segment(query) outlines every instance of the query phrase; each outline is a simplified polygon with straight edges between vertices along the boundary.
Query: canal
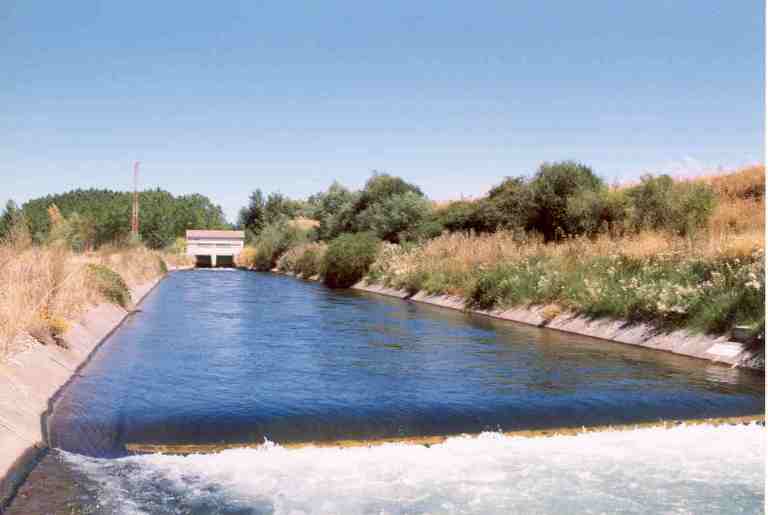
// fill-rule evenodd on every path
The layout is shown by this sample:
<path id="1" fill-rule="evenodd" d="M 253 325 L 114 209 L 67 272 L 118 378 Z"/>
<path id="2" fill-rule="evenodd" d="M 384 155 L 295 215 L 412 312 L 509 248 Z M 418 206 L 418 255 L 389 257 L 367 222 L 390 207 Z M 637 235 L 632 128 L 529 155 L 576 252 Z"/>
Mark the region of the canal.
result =
<path id="1" fill-rule="evenodd" d="M 351 291 L 338 291 L 288 277 L 232 270 L 197 270 L 172 274 L 147 297 L 138 311 L 110 338 L 58 399 L 48 422 L 52 451 L 39 468 L 42 476 L 75 486 L 55 502 L 77 504 L 83 513 L 477 513 L 623 511 L 743 512 L 762 505 L 764 434 L 761 426 L 715 427 L 702 426 L 529 439 L 501 436 L 500 431 L 646 422 L 662 419 L 734 416 L 763 413 L 764 376 L 698 360 Z M 482 433 L 480 438 L 455 437 L 433 447 L 397 444 L 371 448 L 286 448 L 287 443 Z M 232 448 L 215 454 L 185 456 L 129 455 L 128 449 L 159 445 Z M 257 449 L 244 447 L 268 442 Z"/>

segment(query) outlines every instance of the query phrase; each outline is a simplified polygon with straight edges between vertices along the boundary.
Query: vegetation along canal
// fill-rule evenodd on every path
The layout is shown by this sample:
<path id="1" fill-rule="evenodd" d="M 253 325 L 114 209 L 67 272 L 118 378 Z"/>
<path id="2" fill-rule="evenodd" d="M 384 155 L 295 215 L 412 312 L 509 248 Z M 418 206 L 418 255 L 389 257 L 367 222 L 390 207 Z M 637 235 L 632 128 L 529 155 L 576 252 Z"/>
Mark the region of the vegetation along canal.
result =
<path id="1" fill-rule="evenodd" d="M 482 513 L 600 511 L 670 511 L 659 489 L 674 498 L 675 489 L 703 504 L 685 508 L 697 513 L 749 510 L 762 504 L 762 430 L 752 426 L 644 429 L 632 439 L 626 431 L 527 440 L 499 435 L 498 431 L 759 414 L 765 401 L 762 375 L 678 356 L 503 322 L 357 292 L 330 290 L 323 286 L 286 277 L 242 271 L 197 271 L 171 273 L 107 342 L 61 396 L 48 422 L 53 451 L 43 462 L 58 463 L 56 475 L 78 485 L 76 495 L 59 488 L 57 496 L 74 495 L 85 512 L 194 513 L 286 513 L 295 510 L 333 513 L 454 511 Z M 394 444 L 370 448 L 284 448 L 281 443 L 472 433 L 493 432 L 478 438 L 454 438 L 432 447 Z M 128 455 L 127 446 L 151 445 L 233 446 L 216 454 L 182 456 Z M 674 479 L 690 468 L 707 479 L 701 483 Z M 243 446 L 267 441 L 277 443 L 249 450 Z"/>

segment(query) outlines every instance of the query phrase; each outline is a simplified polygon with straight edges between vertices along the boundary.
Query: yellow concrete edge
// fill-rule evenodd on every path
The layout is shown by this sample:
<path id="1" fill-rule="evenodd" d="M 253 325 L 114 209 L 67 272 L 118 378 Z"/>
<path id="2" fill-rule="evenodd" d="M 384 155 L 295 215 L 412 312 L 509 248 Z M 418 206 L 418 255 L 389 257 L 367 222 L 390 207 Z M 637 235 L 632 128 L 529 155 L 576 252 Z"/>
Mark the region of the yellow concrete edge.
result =
<path id="1" fill-rule="evenodd" d="M 586 427 L 566 427 L 543 429 L 520 430 L 501 432 L 504 436 L 515 437 L 537 438 L 559 436 L 568 436 L 605 431 L 625 431 L 654 428 L 668 429 L 683 426 L 708 425 L 714 426 L 760 424 L 765 426 L 765 415 L 744 416 L 680 420 L 666 420 L 625 424 L 592 426 Z M 393 443 L 428 446 L 444 443 L 449 438 L 461 436 L 476 438 L 479 433 L 430 436 L 396 437 L 366 440 L 352 439 L 346 440 L 279 443 L 281 447 L 288 449 L 298 449 L 310 447 L 319 448 L 337 448 L 370 447 Z M 130 443 L 125 446 L 129 452 L 135 454 L 162 454 L 179 455 L 216 453 L 224 450 L 236 448 L 260 448 L 264 443 L 246 442 L 244 443 L 188 444 L 164 444 Z"/>

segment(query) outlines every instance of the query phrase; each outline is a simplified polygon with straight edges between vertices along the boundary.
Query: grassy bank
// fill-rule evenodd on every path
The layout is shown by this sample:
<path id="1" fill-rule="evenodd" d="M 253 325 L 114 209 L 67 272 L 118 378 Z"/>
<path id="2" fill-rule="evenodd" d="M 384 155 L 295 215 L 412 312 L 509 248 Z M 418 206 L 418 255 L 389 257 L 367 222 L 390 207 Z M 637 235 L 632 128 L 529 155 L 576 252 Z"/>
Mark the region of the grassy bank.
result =
<path id="1" fill-rule="evenodd" d="M 497 218 L 502 207 L 516 216 L 528 197 L 522 182 L 508 180 L 479 201 L 443 204 L 430 215 L 433 221 L 442 221 L 440 236 L 394 242 L 377 240 L 373 231 L 345 233 L 322 242 L 310 231 L 269 231 L 243 254 L 242 265 L 264 270 L 275 267 L 305 277 L 318 276 L 331 286 L 348 286 L 362 278 L 397 289 L 461 296 L 474 308 L 494 309 L 531 305 L 547 305 L 546 313 L 553 317 L 564 311 L 586 315 L 649 323 L 663 329 L 686 328 L 695 332 L 726 334 L 739 324 L 751 327 L 756 338 L 764 333 L 765 274 L 764 269 L 764 168 L 752 167 L 734 173 L 675 182 L 665 178 L 645 179 L 642 184 L 599 191 L 602 201 L 581 193 L 568 199 L 562 212 L 551 198 L 544 197 L 554 215 L 565 216 L 559 227 L 596 227 L 591 221 L 603 220 L 600 230 L 582 230 L 560 237 L 497 222 L 493 230 L 460 230 L 464 227 L 488 227 L 487 220 Z M 539 206 L 535 211 L 539 219 L 553 219 Z M 407 227 L 401 234 L 420 233 Z M 483 219 L 493 202 L 496 207 Z M 580 217 L 578 224 L 566 216 Z M 449 230 L 452 223 L 461 229 Z"/>
<path id="2" fill-rule="evenodd" d="M 27 239 L 6 240 L 0 246 L 0 360 L 14 353 L 30 334 L 38 343 L 67 345 L 59 338 L 79 316 L 91 306 L 106 301 L 129 307 L 131 302 L 129 288 L 146 282 L 166 272 L 166 260 L 181 259 L 137 246 L 117 248 L 103 246 L 98 252 L 76 253 L 62 245 L 31 245 Z"/>

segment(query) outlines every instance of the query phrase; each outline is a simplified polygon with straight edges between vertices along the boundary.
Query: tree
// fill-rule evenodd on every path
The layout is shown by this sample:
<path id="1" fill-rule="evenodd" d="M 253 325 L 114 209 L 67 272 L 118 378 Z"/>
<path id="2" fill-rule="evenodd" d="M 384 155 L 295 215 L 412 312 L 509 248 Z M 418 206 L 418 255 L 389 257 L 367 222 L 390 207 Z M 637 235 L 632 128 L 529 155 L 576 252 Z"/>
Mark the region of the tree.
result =
<path id="1" fill-rule="evenodd" d="M 604 187 L 604 183 L 589 167 L 572 161 L 567 161 L 556 163 L 544 163 L 539 169 L 531 182 L 531 190 L 536 208 L 531 227 L 542 233 L 547 241 L 554 240 L 571 233 L 573 225 L 568 213 L 568 203 L 570 198 L 588 192 L 599 193 Z"/>
<path id="2" fill-rule="evenodd" d="M 319 225 L 316 230 L 317 239 L 328 240 L 342 233 L 346 227 L 351 226 L 354 213 L 354 207 L 358 194 L 352 192 L 338 182 L 334 181 L 326 192 L 317 193 L 308 199 L 311 217 L 318 221 Z"/>
<path id="3" fill-rule="evenodd" d="M 4 210 L 0 216 L 0 239 L 5 239 L 9 234 L 16 220 L 21 216 L 21 212 L 17 204 L 12 200 L 8 200 Z"/>
<path id="4" fill-rule="evenodd" d="M 240 210 L 238 220 L 238 226 L 250 233 L 255 234 L 260 233 L 265 224 L 265 202 L 263 194 L 260 189 L 256 189 L 249 197 L 249 204 Z"/>
<path id="5" fill-rule="evenodd" d="M 92 189 L 79 190 L 32 199 L 21 207 L 35 241 L 39 243 L 47 241 L 51 228 L 51 221 L 47 210 L 52 205 L 56 205 L 64 219 L 68 220 L 77 212 L 76 220 L 81 235 L 88 240 L 84 245 L 97 247 L 106 243 L 119 243 L 127 241 L 130 231 L 131 193 Z M 226 220 L 220 207 L 212 203 L 207 197 L 197 194 L 176 197 L 164 190 L 157 189 L 140 192 L 140 226 L 141 238 L 149 247 L 160 248 L 172 243 L 176 237 L 183 236 L 185 230 L 190 228 L 215 229 L 227 227 Z"/>
<path id="6" fill-rule="evenodd" d="M 523 177 L 507 177 L 502 183 L 492 188 L 488 194 L 488 202 L 493 205 L 496 209 L 492 216 L 498 216 L 498 225 L 508 229 L 527 229 L 531 227 L 536 215 L 536 206 L 532 190 Z M 493 225 L 494 221 L 489 220 L 489 226 Z"/>
<path id="7" fill-rule="evenodd" d="M 371 204 L 357 216 L 357 230 L 362 231 L 370 231 L 379 238 L 394 243 L 399 243 L 401 234 L 410 229 L 419 225 L 428 219 L 431 213 L 431 203 L 421 195 L 413 191 L 406 192 L 385 197 Z"/>

